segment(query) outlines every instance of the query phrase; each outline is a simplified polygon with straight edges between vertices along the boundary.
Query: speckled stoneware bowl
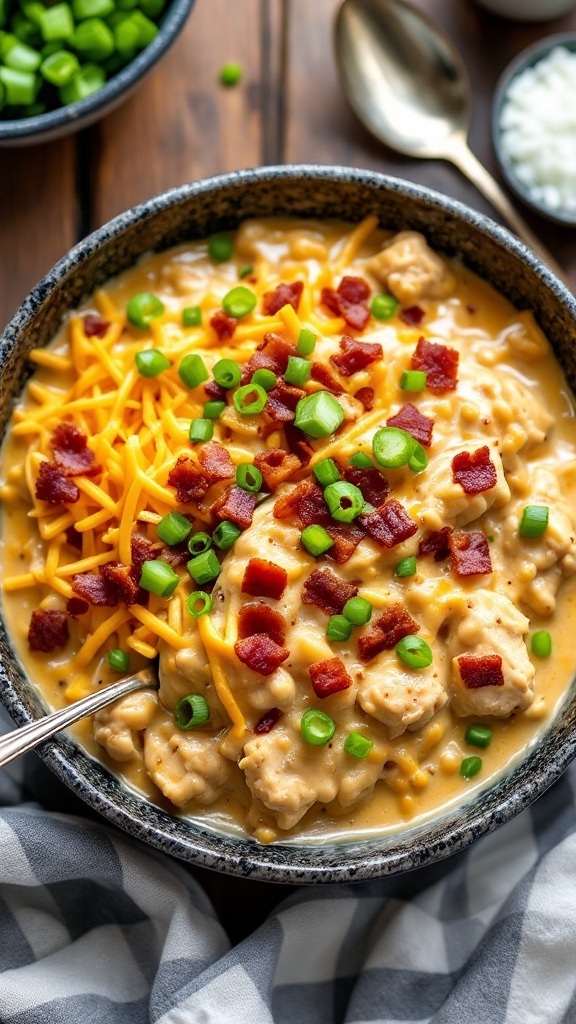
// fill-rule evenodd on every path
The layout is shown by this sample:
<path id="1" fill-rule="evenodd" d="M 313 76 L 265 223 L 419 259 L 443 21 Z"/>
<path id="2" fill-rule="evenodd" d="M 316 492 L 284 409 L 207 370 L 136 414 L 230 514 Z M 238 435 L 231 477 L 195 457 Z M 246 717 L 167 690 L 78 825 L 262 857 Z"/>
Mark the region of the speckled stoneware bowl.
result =
<path id="1" fill-rule="evenodd" d="M 436 192 L 372 172 L 340 168 L 302 166 L 260 169 L 226 175 L 184 186 L 153 199 L 116 218 L 73 249 L 30 294 L 0 339 L 2 425 L 9 419 L 12 399 L 18 395 L 29 372 L 26 356 L 31 348 L 50 341 L 65 312 L 109 277 L 130 266 L 143 253 L 234 227 L 245 217 L 279 214 L 359 220 L 369 212 L 377 213 L 383 226 L 392 229 L 414 228 L 425 233 L 433 247 L 459 257 L 522 308 L 531 308 L 554 346 L 573 388 L 576 384 L 576 302 L 561 283 L 521 242 L 484 216 Z M 139 797 L 63 735 L 41 747 L 41 756 L 54 772 L 93 808 L 136 837 L 182 859 L 203 866 L 263 880 L 308 883 L 356 880 L 412 869 L 441 859 L 459 850 L 514 816 L 543 793 L 568 765 L 576 752 L 576 698 L 573 684 L 560 715 L 543 736 L 505 776 L 462 805 L 395 834 L 365 841 L 317 846 L 259 845 L 251 840 L 220 835 L 188 819 L 170 815 Z M 17 723 L 27 723 L 46 710 L 27 680 L 0 625 L 0 685 L 2 700 Z"/>
<path id="2" fill-rule="evenodd" d="M 127 65 L 111 77 L 101 89 L 81 101 L 26 119 L 0 120 L 0 147 L 18 147 L 38 144 L 59 138 L 86 127 L 99 120 L 127 99 L 177 38 L 192 8 L 194 0 L 170 0 L 159 22 L 159 30 L 154 40 Z"/>

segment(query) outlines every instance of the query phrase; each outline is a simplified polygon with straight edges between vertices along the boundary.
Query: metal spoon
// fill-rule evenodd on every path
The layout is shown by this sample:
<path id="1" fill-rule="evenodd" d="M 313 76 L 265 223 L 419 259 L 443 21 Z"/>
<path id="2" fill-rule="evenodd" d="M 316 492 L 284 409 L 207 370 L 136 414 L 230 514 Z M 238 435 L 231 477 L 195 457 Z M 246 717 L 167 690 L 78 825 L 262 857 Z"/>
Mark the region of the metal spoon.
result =
<path id="1" fill-rule="evenodd" d="M 562 278 L 563 272 L 551 255 L 533 233 L 498 184 L 470 150 L 467 141 L 470 119 L 471 89 L 467 71 L 460 56 L 451 43 L 421 11 L 402 0 L 343 0 L 335 21 L 335 40 L 336 58 L 343 90 L 356 116 L 376 138 L 393 149 L 408 156 L 451 161 L 472 181 L 526 244 Z"/>
<path id="2" fill-rule="evenodd" d="M 147 668 L 134 675 L 122 679 L 93 694 L 88 696 L 61 710 L 47 715 L 40 719 L 6 734 L 0 737 L 0 769 L 22 754 L 29 751 L 61 730 L 94 713 L 123 696 L 141 689 L 159 687 L 157 672 L 151 668 Z"/>

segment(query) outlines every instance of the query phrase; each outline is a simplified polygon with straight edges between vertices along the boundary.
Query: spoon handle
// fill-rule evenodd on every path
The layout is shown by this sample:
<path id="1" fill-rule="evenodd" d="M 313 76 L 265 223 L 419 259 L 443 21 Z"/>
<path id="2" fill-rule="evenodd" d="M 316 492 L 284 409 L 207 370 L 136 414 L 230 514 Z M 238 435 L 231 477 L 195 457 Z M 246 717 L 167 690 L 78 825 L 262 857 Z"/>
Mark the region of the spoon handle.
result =
<path id="1" fill-rule="evenodd" d="M 135 675 L 127 677 L 62 709 L 10 732 L 0 738 L 0 769 L 22 754 L 29 751 L 61 730 L 75 723 L 81 719 L 103 708 L 119 698 L 137 690 L 147 688 L 157 688 L 158 684 L 156 673 L 151 669 L 145 669 Z"/>
<path id="2" fill-rule="evenodd" d="M 561 280 L 565 281 L 564 272 L 556 261 L 522 218 L 498 183 L 480 162 L 466 144 L 462 142 L 452 148 L 449 154 L 449 158 L 477 187 L 503 217 L 516 234 L 554 271 Z"/>

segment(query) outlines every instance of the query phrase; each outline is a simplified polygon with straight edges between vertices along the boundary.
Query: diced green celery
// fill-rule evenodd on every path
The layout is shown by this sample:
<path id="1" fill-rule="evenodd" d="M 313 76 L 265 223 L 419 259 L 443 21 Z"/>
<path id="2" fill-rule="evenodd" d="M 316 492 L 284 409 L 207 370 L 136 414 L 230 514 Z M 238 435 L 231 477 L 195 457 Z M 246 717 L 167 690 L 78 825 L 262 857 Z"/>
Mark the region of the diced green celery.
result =
<path id="1" fill-rule="evenodd" d="M 44 42 L 50 42 L 55 40 L 70 41 L 74 34 L 74 22 L 71 9 L 69 3 L 59 3 L 51 7 L 44 8 L 40 20 L 40 28 Z"/>
<path id="2" fill-rule="evenodd" d="M 54 53 L 58 52 L 62 50 L 62 43 L 58 41 L 52 41 L 54 42 L 46 43 L 41 49 L 41 54 L 43 59 L 49 56 Z"/>
<path id="3" fill-rule="evenodd" d="M 34 24 L 39 27 L 41 18 L 45 11 L 44 5 L 38 0 L 21 0 L 20 5 L 25 17 Z"/>
<path id="4" fill-rule="evenodd" d="M 40 68 L 40 72 L 45 80 L 58 87 L 66 85 L 78 71 L 80 66 L 76 55 L 63 50 L 59 50 L 46 58 L 42 63 Z"/>
<path id="5" fill-rule="evenodd" d="M 73 45 L 82 57 L 90 61 L 102 61 L 111 56 L 115 49 L 114 35 L 106 23 L 100 18 L 92 18 L 81 22 L 77 27 L 73 39 Z"/>
<path id="6" fill-rule="evenodd" d="M 141 11 L 150 19 L 156 19 L 164 9 L 166 0 L 140 0 L 138 5 Z"/>
<path id="7" fill-rule="evenodd" d="M 114 10 L 111 14 L 106 17 L 106 22 L 110 28 L 114 28 L 130 17 L 130 12 Z"/>
<path id="8" fill-rule="evenodd" d="M 158 33 L 158 27 L 145 15 L 141 11 L 137 10 L 132 13 L 131 17 L 132 23 L 137 26 L 139 34 L 137 47 L 141 49 L 149 45 Z"/>
<path id="9" fill-rule="evenodd" d="M 4 85 L 6 93 L 6 104 L 13 106 L 26 106 L 34 103 L 42 80 L 32 72 L 25 72 L 6 67 L 0 67 L 0 81 Z"/>
<path id="10" fill-rule="evenodd" d="M 15 70 L 25 72 L 35 72 L 40 66 L 42 59 L 41 55 L 36 50 L 13 37 L 16 41 L 8 50 L 4 55 L 4 62 L 6 66 Z"/>
<path id="11" fill-rule="evenodd" d="M 104 18 L 111 14 L 115 9 L 115 5 L 114 0 L 72 0 L 72 11 L 76 20 L 79 21 L 95 17 Z"/>
<path id="12" fill-rule="evenodd" d="M 130 11 L 135 9 L 138 5 L 138 0 L 117 0 L 116 7 L 121 10 Z"/>
<path id="13" fill-rule="evenodd" d="M 138 25 L 133 22 L 131 14 L 113 29 L 116 49 L 126 60 L 132 59 L 137 51 L 140 32 Z"/>
<path id="14" fill-rule="evenodd" d="M 20 41 L 34 47 L 39 47 L 42 42 L 42 38 L 38 26 L 28 19 L 21 11 L 17 11 L 12 18 L 11 23 L 11 27 L 14 34 Z"/>
<path id="15" fill-rule="evenodd" d="M 62 104 L 67 105 L 79 101 L 88 97 L 102 87 L 105 83 L 106 77 L 104 69 L 95 64 L 91 63 L 83 66 L 67 84 L 59 89 L 59 96 Z"/>

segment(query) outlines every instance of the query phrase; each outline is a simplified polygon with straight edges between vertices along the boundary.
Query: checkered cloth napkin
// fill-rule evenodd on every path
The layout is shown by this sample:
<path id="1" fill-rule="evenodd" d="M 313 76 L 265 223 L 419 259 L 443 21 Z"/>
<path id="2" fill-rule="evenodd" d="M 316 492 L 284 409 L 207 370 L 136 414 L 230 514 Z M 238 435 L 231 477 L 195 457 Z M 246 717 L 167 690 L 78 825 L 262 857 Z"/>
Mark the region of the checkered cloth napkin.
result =
<path id="1" fill-rule="evenodd" d="M 93 821 L 49 812 L 34 804 L 21 803 L 19 777 L 9 770 L 0 775 L 0 1021 L 4 1024 L 293 1024 L 404 1024 L 408 1022 L 455 1024 L 576 1024 L 576 860 L 575 767 L 534 807 L 460 855 L 434 867 L 398 877 L 365 883 L 294 890 L 257 931 L 233 949 L 202 890 L 180 863 L 134 843 L 120 833 Z"/>

